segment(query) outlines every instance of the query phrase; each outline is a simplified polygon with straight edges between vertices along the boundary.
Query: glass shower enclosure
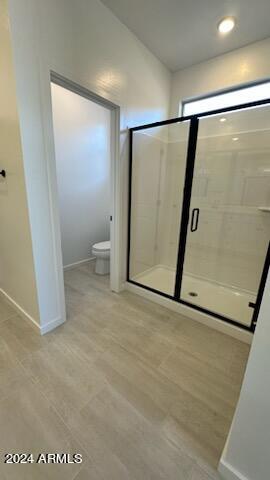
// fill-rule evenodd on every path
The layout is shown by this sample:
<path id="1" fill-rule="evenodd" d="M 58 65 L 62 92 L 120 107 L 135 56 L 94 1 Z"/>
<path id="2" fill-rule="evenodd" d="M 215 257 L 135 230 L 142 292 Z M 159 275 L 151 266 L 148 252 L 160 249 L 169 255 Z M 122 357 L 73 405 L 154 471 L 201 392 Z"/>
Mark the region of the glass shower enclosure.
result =
<path id="1" fill-rule="evenodd" d="M 252 331 L 255 327 L 270 259 L 270 100 L 258 102 L 137 127 L 130 130 L 130 170 L 128 256 L 128 281 L 142 287 L 225 321 Z"/>

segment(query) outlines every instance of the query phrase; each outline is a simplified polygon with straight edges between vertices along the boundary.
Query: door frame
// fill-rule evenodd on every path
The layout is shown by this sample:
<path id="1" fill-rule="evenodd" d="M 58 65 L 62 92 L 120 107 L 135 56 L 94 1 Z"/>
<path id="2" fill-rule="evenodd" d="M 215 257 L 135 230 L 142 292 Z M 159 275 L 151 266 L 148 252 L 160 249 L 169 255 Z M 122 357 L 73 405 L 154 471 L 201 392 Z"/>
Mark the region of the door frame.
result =
<path id="1" fill-rule="evenodd" d="M 254 307 L 254 310 L 250 326 L 243 325 L 222 315 L 191 303 L 182 299 L 180 295 L 187 236 L 189 219 L 189 213 L 192 191 L 193 178 L 199 123 L 200 118 L 202 118 L 265 105 L 270 104 L 270 98 L 266 99 L 214 110 L 184 117 L 178 117 L 166 120 L 138 126 L 130 129 L 130 146 L 129 165 L 128 228 L 127 267 L 127 282 L 135 285 L 143 289 L 162 296 L 220 320 L 237 327 L 250 332 L 254 332 L 256 325 L 268 270 L 270 266 L 270 243 L 266 256 Z M 130 255 L 131 233 L 131 214 L 132 192 L 132 167 L 133 145 L 133 132 L 145 129 L 178 123 L 190 120 L 188 146 L 186 161 L 186 166 L 180 228 L 180 233 L 178 243 L 178 251 L 174 295 L 170 295 L 150 287 L 141 284 L 135 281 L 130 278 Z"/>
<path id="2" fill-rule="evenodd" d="M 120 247 L 121 243 L 121 199 L 121 191 L 120 178 L 121 180 L 119 147 L 120 135 L 120 107 L 117 105 L 53 71 L 50 71 L 50 82 L 58 85 L 106 108 L 111 114 L 110 144 L 111 148 L 110 155 L 110 226 L 110 239 L 111 243 L 110 262 L 110 289 L 115 292 L 119 292 L 122 288 Z M 58 239 L 61 239 L 60 228 L 59 204 L 57 192 L 56 169 L 56 159 L 54 153 L 54 169 L 53 167 L 54 185 L 53 208 L 56 213 L 58 230 L 57 235 Z M 61 247 L 61 243 L 57 240 L 57 256 L 61 271 L 63 271 L 63 264 Z M 62 293 L 61 298 L 63 316 L 66 318 L 65 307 L 65 298 Z M 62 274 L 59 279 L 60 289 L 64 293 L 63 276 Z"/>

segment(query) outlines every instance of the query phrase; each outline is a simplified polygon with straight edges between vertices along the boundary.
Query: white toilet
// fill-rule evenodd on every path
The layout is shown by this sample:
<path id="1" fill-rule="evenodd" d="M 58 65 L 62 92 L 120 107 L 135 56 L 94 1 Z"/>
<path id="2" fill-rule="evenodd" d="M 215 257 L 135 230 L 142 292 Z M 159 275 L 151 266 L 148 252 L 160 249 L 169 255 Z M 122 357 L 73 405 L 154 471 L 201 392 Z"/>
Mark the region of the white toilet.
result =
<path id="1" fill-rule="evenodd" d="M 102 275 L 109 274 L 110 270 L 110 241 L 106 241 L 104 242 L 100 242 L 93 245 L 92 249 L 92 253 L 94 257 L 96 257 L 95 273 L 98 274 Z"/>

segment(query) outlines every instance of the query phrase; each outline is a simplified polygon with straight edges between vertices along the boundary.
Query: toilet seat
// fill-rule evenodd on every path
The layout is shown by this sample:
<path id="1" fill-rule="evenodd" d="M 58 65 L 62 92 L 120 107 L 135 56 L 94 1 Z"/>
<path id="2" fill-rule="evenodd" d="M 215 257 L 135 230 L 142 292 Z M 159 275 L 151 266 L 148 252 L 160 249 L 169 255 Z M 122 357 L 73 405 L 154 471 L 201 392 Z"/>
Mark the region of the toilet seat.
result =
<path id="1" fill-rule="evenodd" d="M 103 241 L 105 242 L 100 242 L 93 245 L 92 250 L 94 250 L 100 253 L 102 252 L 106 252 L 110 251 L 110 241 Z"/>

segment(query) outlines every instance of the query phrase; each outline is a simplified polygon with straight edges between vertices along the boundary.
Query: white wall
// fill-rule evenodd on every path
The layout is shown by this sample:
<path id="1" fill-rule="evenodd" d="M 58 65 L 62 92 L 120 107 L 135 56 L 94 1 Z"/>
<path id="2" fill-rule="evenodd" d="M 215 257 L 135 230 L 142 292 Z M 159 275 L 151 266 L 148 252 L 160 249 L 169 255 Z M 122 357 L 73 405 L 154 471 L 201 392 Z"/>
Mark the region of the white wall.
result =
<path id="1" fill-rule="evenodd" d="M 110 231 L 110 224 L 109 220 L 110 210 L 110 145 L 111 129 L 110 120 L 111 112 L 102 106 L 60 86 L 52 83 L 52 99 L 55 148 L 59 202 L 63 265 L 66 266 L 92 257 L 91 251 L 93 243 L 109 240 Z"/>
<path id="2" fill-rule="evenodd" d="M 6 179 L 0 178 L 0 291 L 9 297 L 32 318 L 38 321 L 38 312 L 37 297 L 31 239 L 26 196 L 24 172 L 18 115 L 17 111 L 15 85 L 8 16 L 6 0 L 1 0 L 0 5 L 0 99 L 0 170 L 5 169 L 7 174 Z"/>
<path id="3" fill-rule="evenodd" d="M 122 209 L 117 213 L 123 235 L 118 247 L 123 261 L 122 278 L 125 279 L 126 244 L 128 140 L 126 128 L 145 122 L 168 118 L 170 87 L 170 73 L 106 7 L 98 0 L 9 0 L 17 88 L 18 104 L 31 227 L 35 262 L 37 266 L 36 273 L 37 288 L 39 293 L 39 307 L 42 325 L 46 324 L 55 325 L 66 315 L 62 309 L 64 302 L 63 290 L 59 286 L 62 280 L 62 274 L 60 256 L 60 230 L 58 220 L 58 212 L 53 208 L 56 193 L 53 135 L 50 92 L 50 69 L 120 106 L 120 124 L 121 132 L 118 188 L 122 193 Z"/>
<path id="4" fill-rule="evenodd" d="M 230 434 L 221 461 L 220 469 L 227 480 L 268 480 L 270 476 L 270 457 L 269 453 L 270 445 L 270 415 L 269 411 L 270 403 L 270 390 L 269 381 L 270 359 L 270 274 L 269 272 L 255 334 L 242 387 L 240 397 L 234 418 Z"/>
<path id="5" fill-rule="evenodd" d="M 174 117 L 178 116 L 179 110 L 179 102 L 187 98 L 199 96 L 244 83 L 259 80 L 270 77 L 270 38 L 259 42 L 257 42 L 231 52 L 182 70 L 173 74 L 172 79 L 171 101 L 170 116 Z"/>

